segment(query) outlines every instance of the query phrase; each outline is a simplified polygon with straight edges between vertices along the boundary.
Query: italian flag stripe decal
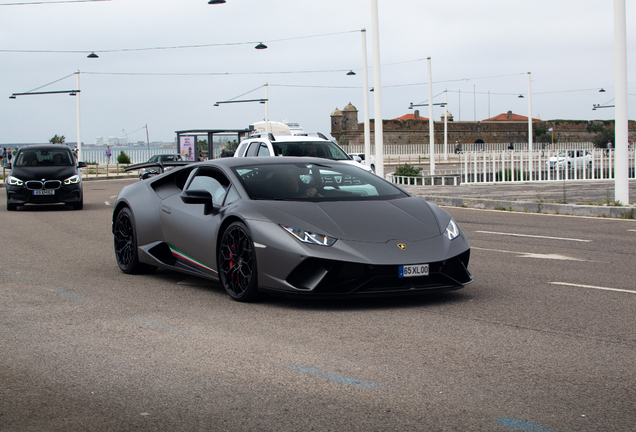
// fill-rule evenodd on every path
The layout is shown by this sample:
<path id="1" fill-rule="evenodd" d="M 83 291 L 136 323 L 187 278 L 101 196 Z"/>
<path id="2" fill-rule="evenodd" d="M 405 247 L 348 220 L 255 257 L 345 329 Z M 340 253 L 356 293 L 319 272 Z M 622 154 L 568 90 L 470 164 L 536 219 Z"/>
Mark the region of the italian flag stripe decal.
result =
<path id="1" fill-rule="evenodd" d="M 172 254 L 178 259 L 180 259 L 195 265 L 213 273 L 218 274 L 218 272 L 211 268 L 195 260 L 181 251 L 169 244 L 168 245 Z"/>

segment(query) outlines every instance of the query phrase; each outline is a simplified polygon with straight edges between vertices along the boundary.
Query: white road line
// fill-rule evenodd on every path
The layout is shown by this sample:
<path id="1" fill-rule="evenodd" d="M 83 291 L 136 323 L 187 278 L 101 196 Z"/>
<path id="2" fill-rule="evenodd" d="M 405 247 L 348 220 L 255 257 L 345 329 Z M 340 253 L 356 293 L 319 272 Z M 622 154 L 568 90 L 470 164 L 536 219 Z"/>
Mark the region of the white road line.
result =
<path id="1" fill-rule="evenodd" d="M 586 260 L 555 254 L 544 254 L 530 253 L 510 251 L 493 249 L 482 248 L 476 247 L 471 247 L 471 249 L 480 250 L 490 251 L 504 253 L 516 254 L 518 258 L 527 258 L 548 259 L 557 260 L 580 261 L 588 261 Z"/>
<path id="2" fill-rule="evenodd" d="M 510 233 L 495 232 L 485 231 L 474 231 L 480 233 L 500 235 L 523 237 L 539 238 L 546 239 L 561 240 L 581 242 L 591 242 L 591 240 L 579 239 L 568 238 L 554 237 L 545 236 L 531 235 L 520 234 Z"/>
<path id="3" fill-rule="evenodd" d="M 561 282 L 550 282 L 551 284 L 569 286 L 579 287 L 586 288 L 601 290 L 630 293 L 635 294 L 636 294 L 636 291 L 632 290 L 628 290 L 612 288 L 604 287 L 592 286 L 588 285 L 576 284 Z"/>
<path id="4" fill-rule="evenodd" d="M 636 232 L 636 230 L 632 229 L 628 230 L 628 231 L 632 232 Z"/>

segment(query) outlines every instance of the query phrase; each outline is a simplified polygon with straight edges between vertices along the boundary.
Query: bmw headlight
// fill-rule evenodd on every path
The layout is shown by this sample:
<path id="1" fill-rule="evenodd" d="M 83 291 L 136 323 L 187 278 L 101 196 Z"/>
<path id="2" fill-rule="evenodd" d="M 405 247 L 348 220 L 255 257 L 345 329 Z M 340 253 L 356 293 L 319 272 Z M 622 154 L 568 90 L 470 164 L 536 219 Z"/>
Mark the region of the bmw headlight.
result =
<path id="1" fill-rule="evenodd" d="M 293 236 L 302 242 L 310 244 L 326 246 L 331 246 L 338 240 L 319 233 L 314 233 L 300 229 L 289 226 L 280 225 L 280 226 Z"/>
<path id="2" fill-rule="evenodd" d="M 75 184 L 79 183 L 80 179 L 79 175 L 74 175 L 64 180 L 64 184 L 66 185 Z"/>
<path id="3" fill-rule="evenodd" d="M 459 228 L 455 221 L 451 218 L 448 225 L 445 230 L 444 235 L 445 236 L 450 240 L 452 240 L 459 236 L 460 233 Z"/>
<path id="4" fill-rule="evenodd" d="M 23 186 L 24 182 L 21 180 L 13 176 L 8 176 L 6 182 L 8 185 L 15 186 Z"/>

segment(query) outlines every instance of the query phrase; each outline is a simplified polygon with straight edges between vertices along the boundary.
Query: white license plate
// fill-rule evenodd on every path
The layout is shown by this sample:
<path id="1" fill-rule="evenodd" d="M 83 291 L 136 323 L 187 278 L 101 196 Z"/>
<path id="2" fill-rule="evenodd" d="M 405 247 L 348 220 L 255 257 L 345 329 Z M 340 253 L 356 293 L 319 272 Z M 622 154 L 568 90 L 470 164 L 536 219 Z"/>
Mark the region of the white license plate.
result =
<path id="1" fill-rule="evenodd" d="M 45 189 L 41 190 L 33 190 L 33 195 L 55 195 L 55 190 L 51 189 Z"/>
<path id="2" fill-rule="evenodd" d="M 406 277 L 429 276 L 429 264 L 419 264 L 415 265 L 405 265 L 399 267 L 399 277 Z"/>

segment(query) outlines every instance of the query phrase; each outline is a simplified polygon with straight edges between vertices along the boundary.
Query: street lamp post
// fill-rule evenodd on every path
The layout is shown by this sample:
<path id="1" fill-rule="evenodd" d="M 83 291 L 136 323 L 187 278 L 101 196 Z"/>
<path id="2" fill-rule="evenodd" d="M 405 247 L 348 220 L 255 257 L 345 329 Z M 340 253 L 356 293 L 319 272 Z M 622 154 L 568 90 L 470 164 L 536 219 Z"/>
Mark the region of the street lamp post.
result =
<path id="1" fill-rule="evenodd" d="M 82 160 L 82 153 L 81 132 L 81 128 L 80 105 L 80 72 L 78 69 L 75 74 L 76 74 L 76 86 L 77 90 L 76 99 L 76 111 L 77 145 L 78 149 L 77 158 L 78 162 Z"/>
<path id="2" fill-rule="evenodd" d="M 534 175 L 533 168 L 533 139 L 532 116 L 532 104 L 531 81 L 531 72 L 528 72 L 528 131 L 529 159 L 529 163 L 528 167 L 530 175 L 530 180 L 533 180 Z"/>
<path id="3" fill-rule="evenodd" d="M 626 37 L 626 11 L 625 0 L 614 0 L 614 46 L 615 68 L 615 145 L 615 200 L 625 204 L 629 204 L 628 155 L 628 137 L 627 66 Z"/>
<path id="4" fill-rule="evenodd" d="M 48 91 L 37 92 L 35 91 L 19 93 L 14 93 L 8 98 L 15 99 L 19 96 L 35 95 L 54 94 L 67 94 L 71 96 L 75 96 L 77 98 L 76 103 L 76 111 L 77 133 L 77 142 L 78 150 L 77 159 L 79 162 L 82 158 L 81 147 L 81 133 L 80 110 L 80 83 L 79 76 L 80 72 L 79 69 L 76 73 L 76 89 L 70 90 Z"/>
<path id="5" fill-rule="evenodd" d="M 444 160 L 447 161 L 448 159 L 447 147 L 448 141 L 448 131 L 447 126 L 448 126 L 447 122 L 448 118 L 447 103 L 447 91 L 445 88 L 444 93 Z"/>
<path id="6" fill-rule="evenodd" d="M 427 57 L 428 83 L 429 112 L 429 130 L 430 142 L 429 157 L 430 155 L 429 163 L 430 165 L 429 171 L 430 176 L 435 174 L 435 153 L 434 128 L 433 107 L 432 98 L 433 100 L 432 87 L 432 74 L 431 57 Z"/>
<path id="7" fill-rule="evenodd" d="M 365 164 L 370 167 L 371 163 L 370 125 L 369 103 L 368 74 L 367 56 L 366 33 L 366 29 L 362 29 L 361 32 L 362 43 L 363 83 L 363 95 L 364 117 L 364 142 Z M 376 170 L 377 168 L 377 160 L 376 162 Z"/>
<path id="8" fill-rule="evenodd" d="M 371 0 L 372 24 L 373 60 L 374 88 L 374 113 L 375 117 L 374 126 L 375 131 L 374 133 L 376 156 L 376 174 L 384 179 L 384 159 L 383 136 L 382 101 L 381 92 L 382 94 L 381 83 L 381 66 L 380 57 L 379 34 L 378 0 Z"/>

